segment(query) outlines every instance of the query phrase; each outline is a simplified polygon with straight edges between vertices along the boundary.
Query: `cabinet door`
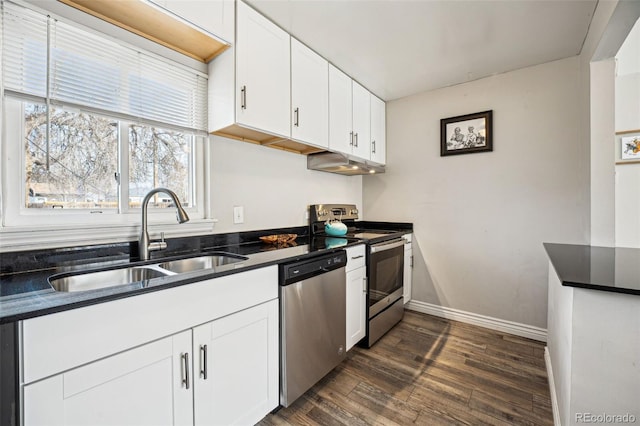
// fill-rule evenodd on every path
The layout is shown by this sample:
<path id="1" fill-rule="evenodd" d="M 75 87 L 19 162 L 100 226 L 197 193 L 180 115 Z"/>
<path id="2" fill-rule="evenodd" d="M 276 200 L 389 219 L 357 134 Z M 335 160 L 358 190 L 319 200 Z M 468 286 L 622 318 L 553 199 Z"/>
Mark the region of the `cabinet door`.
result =
<path id="1" fill-rule="evenodd" d="M 352 82 L 351 78 L 330 64 L 329 67 L 329 148 L 334 151 L 351 154 L 352 148 Z"/>
<path id="2" fill-rule="evenodd" d="M 273 300 L 203 325 L 194 329 L 195 379 L 195 425 L 206 425 L 254 424 L 279 405 L 279 352 L 278 348 L 279 336 L 278 301 Z"/>
<path id="3" fill-rule="evenodd" d="M 367 300 L 366 295 L 366 268 L 361 268 L 355 269 L 346 273 L 346 334 L 347 332 L 346 347 L 347 351 L 350 349 L 366 335 L 366 304 Z"/>
<path id="4" fill-rule="evenodd" d="M 293 139 L 318 146 L 328 148 L 328 62 L 323 58 L 297 40 L 291 38 L 291 71 L 292 123 L 291 134 Z"/>
<path id="5" fill-rule="evenodd" d="M 386 164 L 386 106 L 384 102 L 371 94 L 371 134 L 370 157 L 371 160 L 381 164 Z"/>
<path id="6" fill-rule="evenodd" d="M 407 303 L 411 300 L 412 284 L 413 255 L 412 252 L 412 246 L 409 242 L 409 244 L 405 244 L 404 259 L 403 284 L 403 303 Z"/>
<path id="7" fill-rule="evenodd" d="M 234 0 L 158 0 L 156 2 L 175 14 L 197 26 L 229 42 L 233 42 L 234 28 Z"/>
<path id="8" fill-rule="evenodd" d="M 236 53 L 236 116 L 238 123 L 257 129 L 286 137 L 290 137 L 290 35 L 242 2 L 238 2 Z"/>
<path id="9" fill-rule="evenodd" d="M 370 92 L 358 83 L 354 81 L 352 90 L 353 96 L 353 110 L 352 114 L 354 139 L 352 154 L 360 158 L 370 159 L 370 125 L 371 121 L 370 100 Z"/>
<path id="10" fill-rule="evenodd" d="M 48 378 L 28 385 L 24 386 L 24 425 L 150 425 L 193 425 L 193 396 L 192 373 L 190 364 L 191 332 L 186 331 Z M 189 374 L 188 386 L 184 380 Z"/>

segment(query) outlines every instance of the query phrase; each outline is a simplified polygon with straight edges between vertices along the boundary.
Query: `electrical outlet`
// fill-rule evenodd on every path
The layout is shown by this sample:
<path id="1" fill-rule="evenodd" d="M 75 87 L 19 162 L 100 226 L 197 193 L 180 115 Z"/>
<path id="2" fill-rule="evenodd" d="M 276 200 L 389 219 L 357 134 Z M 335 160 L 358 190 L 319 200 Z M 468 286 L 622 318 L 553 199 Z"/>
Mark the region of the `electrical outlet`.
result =
<path id="1" fill-rule="evenodd" d="M 240 224 L 244 223 L 244 210 L 243 206 L 234 206 L 233 211 L 233 223 L 236 224 Z"/>

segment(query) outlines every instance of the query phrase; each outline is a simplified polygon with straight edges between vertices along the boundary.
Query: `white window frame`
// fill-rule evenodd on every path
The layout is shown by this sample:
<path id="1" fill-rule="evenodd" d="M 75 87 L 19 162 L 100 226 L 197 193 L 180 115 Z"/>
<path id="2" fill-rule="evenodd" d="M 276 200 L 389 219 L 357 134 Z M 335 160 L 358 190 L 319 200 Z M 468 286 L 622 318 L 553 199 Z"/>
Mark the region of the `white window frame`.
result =
<path id="1" fill-rule="evenodd" d="M 30 247 L 56 247 L 60 242 L 71 243 L 101 243 L 136 239 L 140 232 L 141 208 L 128 208 L 128 162 L 129 158 L 128 135 L 128 126 L 134 124 L 172 128 L 163 124 L 121 119 L 105 113 L 100 114 L 118 120 L 120 129 L 119 133 L 121 140 L 118 147 L 120 160 L 119 209 L 109 209 L 99 213 L 90 213 L 98 209 L 30 209 L 24 206 L 24 198 L 26 178 L 24 140 L 24 112 L 21 102 L 28 101 L 44 103 L 43 99 L 6 95 L 2 99 L 3 124 L 2 145 L 2 210 L 1 215 L 2 221 L 0 251 Z M 214 221 L 207 218 L 207 180 L 210 150 L 208 136 L 195 134 L 191 158 L 193 170 L 191 177 L 195 205 L 185 208 L 191 220 L 181 225 L 176 224 L 175 209 L 148 209 L 150 232 L 154 239 L 154 233 L 165 232 L 166 237 L 211 232 Z M 77 107 L 65 107 L 81 112 L 98 113 Z M 20 141 L 15 144 L 8 141 Z"/>
<path id="2" fill-rule="evenodd" d="M 17 95 L 5 93 L 4 82 L 0 76 L 0 252 L 93 244 L 103 244 L 136 240 L 140 234 L 141 209 L 129 209 L 128 199 L 119 194 L 120 204 L 120 212 L 96 214 L 88 214 L 85 209 L 70 209 L 44 214 L 30 211 L 24 206 L 25 166 L 24 151 L 24 115 L 19 111 L 6 111 L 6 95 L 27 101 L 44 102 L 42 98 L 21 94 Z M 212 232 L 216 219 L 212 219 L 210 199 L 211 163 L 212 150 L 210 137 L 206 132 L 196 133 L 192 157 L 194 172 L 192 176 L 195 206 L 187 209 L 190 219 L 188 223 L 178 224 L 175 218 L 175 209 L 149 209 L 149 232 L 152 239 L 158 238 L 163 231 L 168 238 L 177 236 L 200 235 Z M 131 38 L 126 31 L 115 30 L 107 34 L 97 31 L 101 35 L 121 43 L 144 50 L 157 58 L 179 63 L 202 73 L 207 73 L 195 61 L 187 60 L 171 51 L 151 44 L 145 39 Z M 112 117 L 120 121 L 121 130 L 131 124 L 138 124 L 187 131 L 164 123 L 141 120 L 136 120 L 116 114 L 73 105 L 68 105 L 73 109 Z M 128 181 L 124 179 L 128 171 L 128 146 L 119 143 L 120 193 L 128 191 Z M 18 4 L 48 14 L 56 19 L 92 32 L 97 32 L 86 26 L 19 0 L 12 0 Z M 21 142 L 9 145 L 8 141 L 16 137 Z M 20 115 L 18 122 L 14 120 L 16 113 Z M 0 64 L 2 64 L 2 49 L 0 49 Z M 15 181 L 16 177 L 20 179 L 18 186 Z M 120 131 L 121 137 L 127 133 Z"/>

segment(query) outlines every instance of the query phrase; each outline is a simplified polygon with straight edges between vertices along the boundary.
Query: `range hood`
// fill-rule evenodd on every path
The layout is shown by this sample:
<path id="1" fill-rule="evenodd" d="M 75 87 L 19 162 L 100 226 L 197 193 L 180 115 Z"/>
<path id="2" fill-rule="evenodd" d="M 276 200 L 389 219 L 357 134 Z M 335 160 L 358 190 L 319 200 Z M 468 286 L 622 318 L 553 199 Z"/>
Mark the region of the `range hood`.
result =
<path id="1" fill-rule="evenodd" d="M 353 157 L 348 156 L 344 154 L 331 152 L 321 152 L 307 155 L 307 168 L 310 170 L 315 170 L 347 175 L 365 175 L 381 173 L 385 173 L 385 166 L 372 162 Z"/>

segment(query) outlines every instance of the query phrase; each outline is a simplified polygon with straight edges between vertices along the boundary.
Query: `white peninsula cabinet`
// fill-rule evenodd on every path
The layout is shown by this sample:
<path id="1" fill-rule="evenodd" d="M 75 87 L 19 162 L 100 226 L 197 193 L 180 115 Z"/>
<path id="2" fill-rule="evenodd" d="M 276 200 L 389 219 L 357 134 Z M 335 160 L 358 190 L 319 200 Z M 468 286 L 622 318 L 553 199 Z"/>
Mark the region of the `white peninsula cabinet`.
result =
<path id="1" fill-rule="evenodd" d="M 329 123 L 328 116 L 329 112 L 328 105 L 328 61 L 295 39 L 291 37 L 291 77 L 292 119 L 291 136 L 293 140 L 314 145 L 319 147 L 328 148 L 329 144 L 328 139 Z"/>
<path id="2" fill-rule="evenodd" d="M 366 274 L 366 254 L 365 245 L 359 245 L 345 249 L 347 253 L 346 278 L 346 350 L 348 351 L 365 336 L 366 332 L 367 279 Z"/>
<path id="3" fill-rule="evenodd" d="M 259 141 L 274 137 L 289 138 L 291 130 L 290 43 L 290 35 L 243 2 L 237 1 L 236 36 L 235 45 L 209 63 L 209 131 L 219 134 Z"/>
<path id="4" fill-rule="evenodd" d="M 278 332 L 279 328 L 277 267 L 273 266 L 30 319 L 21 322 L 21 383 L 24 426 L 41 425 L 183 425 L 254 424 L 278 406 L 279 386 Z"/>

